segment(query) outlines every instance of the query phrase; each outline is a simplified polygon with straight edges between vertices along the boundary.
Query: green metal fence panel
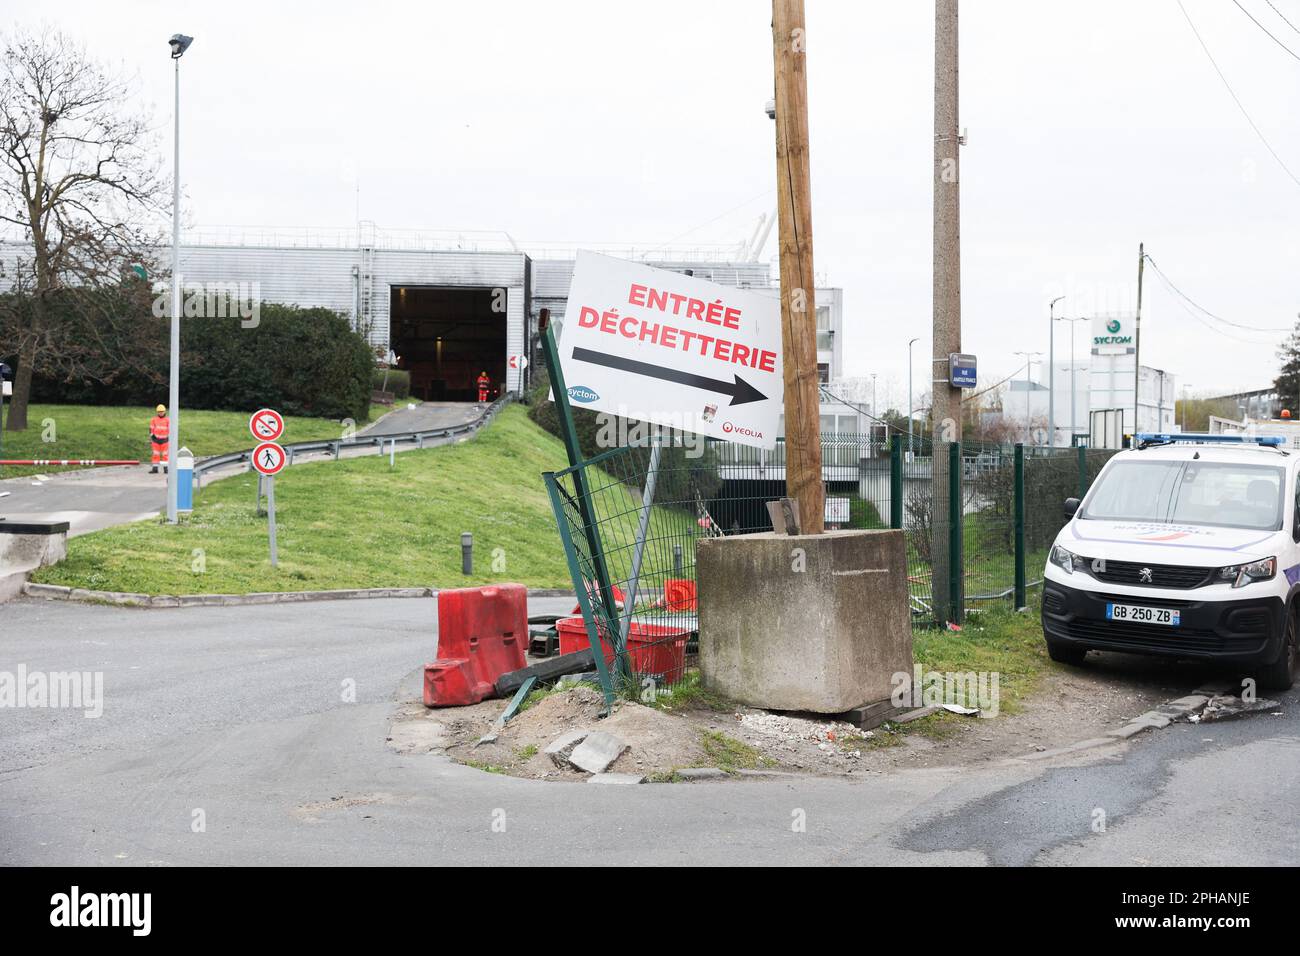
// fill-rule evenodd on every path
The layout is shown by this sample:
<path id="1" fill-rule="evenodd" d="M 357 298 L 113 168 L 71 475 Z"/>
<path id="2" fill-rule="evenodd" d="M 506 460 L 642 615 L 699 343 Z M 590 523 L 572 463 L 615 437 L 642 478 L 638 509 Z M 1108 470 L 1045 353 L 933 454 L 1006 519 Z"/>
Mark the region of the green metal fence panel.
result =
<path id="1" fill-rule="evenodd" d="M 547 485 L 590 639 L 607 643 L 611 664 L 605 677 L 615 694 L 643 693 L 646 680 L 657 687 L 671 686 L 679 672 L 666 666 L 684 633 L 688 651 L 695 647 L 695 543 L 700 537 L 772 531 L 766 504 L 785 495 L 785 446 L 780 442 L 771 450 L 720 442 L 664 443 L 652 507 L 643 507 L 653 444 L 615 447 L 548 477 Z M 1090 484 L 1113 452 L 980 443 L 939 443 L 920 435 L 912 449 L 878 435 L 824 435 L 822 445 L 828 528 L 900 528 L 905 538 L 910 607 L 915 628 L 961 621 L 967 605 L 999 601 L 1024 606 L 1041 579 L 1049 545 L 1064 523 L 1062 502 Z M 646 529 L 639 558 L 636 545 L 643 522 Z"/>
<path id="2" fill-rule="evenodd" d="M 1025 488 L 1024 483 L 1025 449 L 1023 444 L 1016 444 L 1015 449 L 1014 478 L 1014 522 L 1015 582 L 1014 607 L 1020 609 L 1027 605 L 1025 515 Z"/>
<path id="3" fill-rule="evenodd" d="M 895 435 L 890 444 L 890 528 L 895 529 L 903 529 L 903 461 L 904 457 L 901 436 Z"/>

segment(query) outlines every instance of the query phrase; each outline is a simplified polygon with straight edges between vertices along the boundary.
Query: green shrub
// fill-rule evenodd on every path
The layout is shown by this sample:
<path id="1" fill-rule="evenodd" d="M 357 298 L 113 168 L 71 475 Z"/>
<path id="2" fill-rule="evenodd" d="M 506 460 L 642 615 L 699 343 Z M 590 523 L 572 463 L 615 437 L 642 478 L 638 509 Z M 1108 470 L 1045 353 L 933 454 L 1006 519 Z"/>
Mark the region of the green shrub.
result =
<path id="1" fill-rule="evenodd" d="M 267 405 L 287 414 L 362 421 L 368 414 L 374 358 L 367 344 L 343 316 L 329 309 L 262 303 L 257 326 L 242 328 L 240 318 L 188 318 L 181 321 L 181 408 L 248 411 Z M 124 323 L 117 338 L 130 334 L 139 351 L 148 352 L 148 366 L 122 369 L 121 374 L 91 378 L 54 369 L 38 374 L 33 384 L 33 402 L 153 405 L 167 400 L 169 320 L 153 316 L 146 304 L 130 306 L 140 312 L 136 323 Z M 102 346 L 110 356 L 123 350 L 107 340 Z"/>

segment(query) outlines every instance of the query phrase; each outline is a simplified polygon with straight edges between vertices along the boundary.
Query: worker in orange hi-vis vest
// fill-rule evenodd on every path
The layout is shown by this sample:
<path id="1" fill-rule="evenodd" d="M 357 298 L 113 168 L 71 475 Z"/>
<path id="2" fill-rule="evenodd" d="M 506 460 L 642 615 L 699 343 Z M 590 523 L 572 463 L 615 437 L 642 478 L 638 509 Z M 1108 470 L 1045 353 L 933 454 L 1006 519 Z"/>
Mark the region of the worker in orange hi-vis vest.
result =
<path id="1" fill-rule="evenodd" d="M 478 401 L 481 403 L 487 402 L 490 385 L 490 379 L 486 371 L 482 371 L 477 379 L 478 395 Z"/>
<path id="2" fill-rule="evenodd" d="M 157 474 L 160 459 L 163 465 L 163 474 L 168 472 L 168 460 L 170 423 L 165 405 L 159 404 L 156 408 L 156 414 L 150 422 L 150 437 L 152 449 L 151 474 Z"/>

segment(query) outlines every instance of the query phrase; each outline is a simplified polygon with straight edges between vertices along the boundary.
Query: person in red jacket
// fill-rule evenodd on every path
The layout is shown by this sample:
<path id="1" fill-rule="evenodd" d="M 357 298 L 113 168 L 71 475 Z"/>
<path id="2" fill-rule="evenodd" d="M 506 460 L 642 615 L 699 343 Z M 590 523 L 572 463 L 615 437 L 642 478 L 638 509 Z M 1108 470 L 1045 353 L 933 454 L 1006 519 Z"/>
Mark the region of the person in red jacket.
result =
<path id="1" fill-rule="evenodd" d="M 490 385 L 490 379 L 487 372 L 484 369 L 477 378 L 478 396 L 479 403 L 487 402 Z"/>
<path id="2" fill-rule="evenodd" d="M 166 407 L 160 403 L 156 408 L 156 415 L 151 419 L 149 428 L 152 451 L 151 467 L 150 474 L 157 474 L 159 464 L 161 459 L 164 474 L 168 473 L 168 460 L 170 425 Z"/>

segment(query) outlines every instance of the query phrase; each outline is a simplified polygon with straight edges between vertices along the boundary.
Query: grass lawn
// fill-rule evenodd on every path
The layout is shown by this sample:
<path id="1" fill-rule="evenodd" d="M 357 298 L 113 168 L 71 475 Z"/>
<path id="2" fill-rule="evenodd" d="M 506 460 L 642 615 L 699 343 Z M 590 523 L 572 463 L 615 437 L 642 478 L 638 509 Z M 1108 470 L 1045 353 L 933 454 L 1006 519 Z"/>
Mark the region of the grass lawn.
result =
<path id="1" fill-rule="evenodd" d="M 542 474 L 568 465 L 562 443 L 528 420 L 524 407 L 510 406 L 473 439 L 439 448 L 401 453 L 390 470 L 387 455 L 304 464 L 287 469 L 276 480 L 279 568 L 269 566 L 266 519 L 254 514 L 256 475 L 237 476 L 208 483 L 197 497 L 193 514 L 176 527 L 154 521 L 136 522 L 70 540 L 66 561 L 35 573 L 33 581 L 89 588 L 155 594 L 183 594 L 410 586 L 452 587 L 514 580 L 535 587 L 572 587 Z M 656 509 L 652 524 L 653 534 L 683 533 L 693 527 L 693 516 Z M 461 575 L 460 533 L 474 533 L 475 575 Z M 629 521 L 614 528 L 616 546 L 634 531 Z M 630 494 L 623 510 L 634 508 Z"/>
<path id="2" fill-rule="evenodd" d="M 152 407 L 94 406 L 34 404 L 29 407 L 28 428 L 23 432 L 3 432 L 3 458 L 27 459 L 136 459 L 148 463 L 151 455 L 148 426 L 155 413 Z M 181 440 L 198 458 L 248 448 L 255 444 L 248 430 L 248 413 L 182 409 Z M 340 438 L 342 425 L 328 419 L 287 416 L 285 434 L 281 440 L 287 442 Z M 0 467 L 0 478 L 65 470 L 59 467 Z M 375 418 L 387 410 L 382 406 L 371 406 Z M 5 411 L 6 420 L 10 406 L 6 400 Z"/>
<path id="3" fill-rule="evenodd" d="M 1037 596 L 1031 593 L 1029 610 L 1019 613 L 1012 610 L 1009 601 L 988 603 L 968 612 L 967 620 L 960 632 L 934 628 L 913 630 L 913 659 L 927 671 L 960 672 L 999 672 L 1000 709 L 1004 713 L 1016 713 L 1019 701 L 1031 691 L 1039 677 L 1049 666 L 1037 605 Z"/>

